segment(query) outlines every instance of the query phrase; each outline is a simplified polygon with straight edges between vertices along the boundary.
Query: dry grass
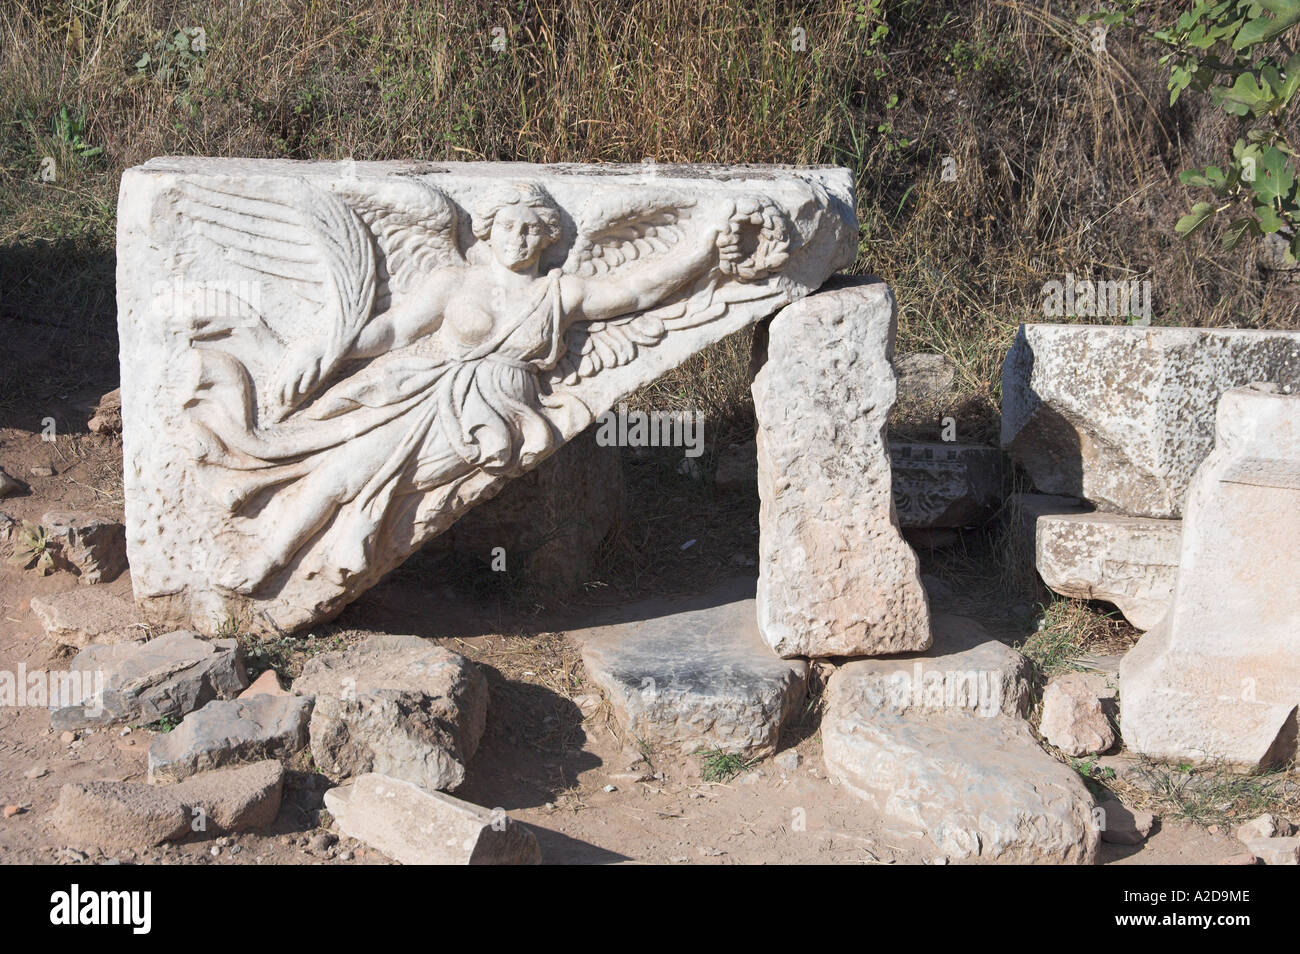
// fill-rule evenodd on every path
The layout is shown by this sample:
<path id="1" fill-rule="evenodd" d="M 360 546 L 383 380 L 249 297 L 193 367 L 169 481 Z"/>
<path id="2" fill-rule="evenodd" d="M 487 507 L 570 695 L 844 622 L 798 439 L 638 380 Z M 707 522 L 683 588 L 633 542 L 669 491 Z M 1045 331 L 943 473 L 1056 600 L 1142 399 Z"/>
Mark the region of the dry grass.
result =
<path id="1" fill-rule="evenodd" d="M 7 347 L 51 370 L 16 387 L 34 398 L 78 375 L 113 380 L 112 237 L 116 186 L 121 169 L 159 154 L 507 160 L 834 162 L 857 173 L 862 234 L 856 271 L 882 274 L 899 292 L 899 348 L 941 351 L 957 363 L 960 385 L 943 413 L 957 414 L 962 432 L 985 438 L 998 401 L 998 366 L 1017 323 L 1037 315 L 1042 283 L 1070 272 L 1102 278 L 1147 278 L 1153 281 L 1157 323 L 1297 327 L 1296 293 L 1265 289 L 1249 255 L 1176 241 L 1171 226 L 1187 197 L 1175 173 L 1221 152 L 1235 132 L 1190 99 L 1170 110 L 1154 48 L 1117 34 L 1099 55 L 1073 17 L 1083 5 L 986 0 L 967 3 L 912 0 L 884 5 L 848 0 L 806 3 L 663 0 L 396 4 L 163 0 L 23 0 L 0 8 L 0 312 L 30 327 Z M 723 343 L 656 385 L 641 400 L 703 409 L 724 426 L 746 426 L 748 341 Z M 203 52 L 168 49 L 178 29 L 204 28 Z M 1144 8 L 1148 22 L 1169 20 L 1173 4 L 1159 1 Z M 44 158 L 54 160 L 55 181 L 38 179 Z M 953 182 L 939 175 L 945 156 L 956 162 Z"/>
<path id="2" fill-rule="evenodd" d="M 1018 649 L 1048 675 L 1085 669 L 1082 659 L 1085 655 L 1113 655 L 1125 653 L 1136 641 L 1140 634 L 1116 610 L 1102 611 L 1088 601 L 1060 598 L 1052 600 L 1045 608 L 1036 631 L 1027 637 Z"/>

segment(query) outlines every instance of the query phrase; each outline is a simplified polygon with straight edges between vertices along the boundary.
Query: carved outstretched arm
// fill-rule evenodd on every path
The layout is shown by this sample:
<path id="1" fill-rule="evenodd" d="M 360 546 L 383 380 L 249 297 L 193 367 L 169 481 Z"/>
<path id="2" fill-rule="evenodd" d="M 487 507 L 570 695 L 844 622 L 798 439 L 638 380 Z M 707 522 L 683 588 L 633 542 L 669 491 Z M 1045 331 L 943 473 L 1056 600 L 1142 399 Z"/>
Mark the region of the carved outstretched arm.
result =
<path id="1" fill-rule="evenodd" d="M 566 275 L 566 301 L 570 306 L 575 320 L 606 320 L 651 308 L 659 304 L 689 281 L 703 274 L 720 259 L 734 260 L 740 257 L 739 237 L 731 228 L 707 230 L 698 243 L 664 259 L 638 268 L 621 270 L 617 275 L 590 279 Z"/>
<path id="2" fill-rule="evenodd" d="M 400 303 L 370 320 L 358 336 L 356 344 L 347 357 L 354 358 L 375 357 L 393 350 L 405 347 L 434 332 L 440 327 L 447 302 L 457 285 L 463 278 L 462 269 L 444 268 L 432 273 L 416 291 L 402 299 Z"/>

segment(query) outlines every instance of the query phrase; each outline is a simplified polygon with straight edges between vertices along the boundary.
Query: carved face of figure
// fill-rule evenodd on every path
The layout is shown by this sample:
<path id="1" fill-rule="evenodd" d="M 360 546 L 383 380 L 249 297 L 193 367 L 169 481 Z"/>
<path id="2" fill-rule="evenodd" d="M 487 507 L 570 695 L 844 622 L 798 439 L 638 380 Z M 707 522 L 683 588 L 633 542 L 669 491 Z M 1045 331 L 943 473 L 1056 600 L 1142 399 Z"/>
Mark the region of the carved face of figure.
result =
<path id="1" fill-rule="evenodd" d="M 500 262 L 513 270 L 520 271 L 533 266 L 552 239 L 551 227 L 534 208 L 524 204 L 513 204 L 501 208 L 494 217 L 490 235 L 490 242 L 495 256 Z"/>

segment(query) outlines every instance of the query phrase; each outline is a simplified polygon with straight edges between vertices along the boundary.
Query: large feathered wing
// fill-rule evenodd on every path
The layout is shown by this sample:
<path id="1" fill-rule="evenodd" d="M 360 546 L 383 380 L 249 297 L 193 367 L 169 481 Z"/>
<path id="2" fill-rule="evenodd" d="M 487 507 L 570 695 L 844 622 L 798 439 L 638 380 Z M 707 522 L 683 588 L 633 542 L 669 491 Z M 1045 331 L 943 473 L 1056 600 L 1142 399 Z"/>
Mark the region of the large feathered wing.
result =
<path id="1" fill-rule="evenodd" d="M 702 276 L 679 297 L 654 309 L 608 321 L 579 322 L 566 335 L 564 355 L 551 376 L 550 387 L 572 385 L 603 370 L 629 364 L 643 348 L 657 345 L 670 330 L 698 325 L 718 318 L 731 303 L 765 297 L 773 292 L 760 282 L 786 262 L 791 242 L 787 215 L 768 199 L 741 194 L 710 213 L 734 231 L 750 230 L 754 238 L 748 256 L 736 262 L 719 262 L 717 272 Z M 606 274 L 616 281 L 618 271 L 642 265 L 668 252 L 693 228 L 701 227 L 691 219 L 696 210 L 691 200 L 669 194 L 665 196 L 631 197 L 616 205 L 601 204 L 596 220 L 580 225 L 579 235 L 565 265 L 564 272 L 597 279 Z M 727 278 L 733 278 L 722 295 L 715 294 Z"/>
<path id="2" fill-rule="evenodd" d="M 415 178 L 396 176 L 380 180 L 367 180 L 364 188 L 341 185 L 339 190 L 373 235 L 381 253 L 378 267 L 374 310 L 377 315 L 388 309 L 393 298 L 413 290 L 421 278 L 443 267 L 465 265 L 458 238 L 460 216 L 454 203 L 439 189 Z"/>
<path id="3" fill-rule="evenodd" d="M 222 257 L 221 273 L 236 276 L 242 296 L 241 307 L 195 308 L 188 311 L 195 346 L 222 349 L 246 366 L 254 382 L 265 382 L 256 397 L 260 411 L 279 418 L 293 409 L 280 400 L 279 370 L 305 343 L 318 349 L 323 380 L 352 347 L 374 307 L 376 283 L 375 247 L 367 227 L 343 199 L 302 179 L 294 179 L 272 197 L 247 191 L 236 184 L 209 185 L 190 182 L 178 183 L 175 208 L 214 249 L 193 250 L 191 254 L 216 254 Z M 273 302 L 258 291 L 265 287 L 274 290 Z"/>
<path id="4" fill-rule="evenodd" d="M 562 269 L 565 273 L 590 278 L 607 276 L 616 281 L 619 270 L 646 264 L 670 252 L 685 236 L 694 202 L 688 198 L 670 195 L 630 196 L 613 204 L 606 200 L 585 210 L 578 223 L 578 236 Z M 578 323 L 566 335 L 564 354 L 551 376 L 553 383 L 573 383 L 607 368 L 630 363 L 642 347 L 656 345 L 666 333 L 665 318 L 683 313 L 685 306 L 680 303 L 665 309 L 657 309 L 612 320 Z"/>

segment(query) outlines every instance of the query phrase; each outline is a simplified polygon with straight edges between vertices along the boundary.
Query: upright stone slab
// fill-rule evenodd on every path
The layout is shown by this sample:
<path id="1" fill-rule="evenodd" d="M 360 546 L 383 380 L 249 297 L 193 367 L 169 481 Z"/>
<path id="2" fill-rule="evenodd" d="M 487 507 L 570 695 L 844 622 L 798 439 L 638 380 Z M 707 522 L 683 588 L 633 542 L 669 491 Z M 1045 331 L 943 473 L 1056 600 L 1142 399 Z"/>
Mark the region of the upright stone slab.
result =
<path id="1" fill-rule="evenodd" d="M 127 542 L 136 597 L 152 616 L 210 631 L 231 615 L 267 632 L 290 631 L 327 619 L 471 507 L 545 459 L 625 395 L 683 362 L 695 352 L 812 291 L 856 255 L 856 234 L 850 171 L 836 168 L 307 162 L 164 158 L 126 171 L 120 189 L 117 247 Z"/>
<path id="2" fill-rule="evenodd" d="M 1201 466 L 1188 494 L 1180 563 L 1170 611 L 1124 658 L 1120 671 L 1122 737 L 1131 750 L 1155 758 L 1227 763 L 1251 770 L 1277 765 L 1297 756 L 1297 710 L 1300 705 L 1300 489 L 1300 396 L 1267 385 L 1229 390 L 1218 404 L 1216 448 Z"/>
<path id="3" fill-rule="evenodd" d="M 1162 518 L 1181 516 L 1183 499 L 1195 470 L 1214 446 L 1214 408 L 1224 391 L 1258 381 L 1274 382 L 1293 393 L 1300 384 L 1300 332 L 1081 325 L 1031 324 L 1023 325 L 1003 365 L 1002 447 L 1027 471 L 1038 491 L 1084 497 L 1103 511 Z"/>
<path id="4" fill-rule="evenodd" d="M 763 639 L 781 656 L 862 656 L 921 650 L 930 645 L 929 611 L 915 553 L 902 536 L 893 503 L 890 461 L 883 431 L 896 394 L 891 364 L 896 306 L 888 286 L 873 277 L 838 282 L 780 312 L 769 325 L 766 361 L 752 383 L 757 421 L 760 509 L 758 620 Z"/>
<path id="5" fill-rule="evenodd" d="M 1171 598 L 1178 565 L 1182 521 L 1140 517 L 1095 512 L 1046 514 L 1037 517 L 1035 529 L 1035 565 L 1045 584 L 1057 594 L 1079 599 L 1096 599 L 1113 603 L 1136 629 L 1150 630 L 1165 613 Z"/>

